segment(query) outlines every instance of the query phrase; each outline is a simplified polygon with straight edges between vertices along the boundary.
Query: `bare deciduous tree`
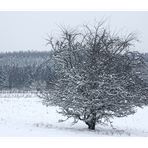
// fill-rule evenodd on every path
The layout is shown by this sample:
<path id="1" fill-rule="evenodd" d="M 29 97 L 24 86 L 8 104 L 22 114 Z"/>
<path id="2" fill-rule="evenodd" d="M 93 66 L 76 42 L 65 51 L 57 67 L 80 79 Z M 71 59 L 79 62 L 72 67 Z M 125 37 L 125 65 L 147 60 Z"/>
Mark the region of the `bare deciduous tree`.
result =
<path id="1" fill-rule="evenodd" d="M 52 46 L 53 52 L 52 60 L 54 64 L 53 68 L 55 73 L 53 80 L 49 82 L 50 86 L 48 89 L 44 88 L 40 90 L 40 95 L 43 99 L 43 103 L 47 105 L 47 106 L 51 105 L 58 106 L 60 109 L 59 113 L 60 113 L 68 118 L 74 118 L 74 122 L 77 122 L 79 120 L 83 121 L 87 124 L 89 129 L 94 130 L 96 123 L 102 124 L 103 123 L 109 123 L 111 118 L 118 117 L 124 117 L 131 114 L 135 113 L 136 107 L 142 107 L 148 104 L 148 100 L 147 96 L 148 94 L 147 83 L 143 80 L 141 67 L 145 67 L 143 57 L 137 52 L 131 52 L 130 49 L 134 43 L 136 37 L 132 34 L 122 37 L 118 36 L 117 34 L 113 34 L 104 27 L 102 23 L 97 24 L 99 25 L 92 27 L 85 25 L 81 31 L 71 30 L 67 30 L 63 29 L 61 37 L 55 41 L 52 37 L 48 39 L 48 44 Z"/>

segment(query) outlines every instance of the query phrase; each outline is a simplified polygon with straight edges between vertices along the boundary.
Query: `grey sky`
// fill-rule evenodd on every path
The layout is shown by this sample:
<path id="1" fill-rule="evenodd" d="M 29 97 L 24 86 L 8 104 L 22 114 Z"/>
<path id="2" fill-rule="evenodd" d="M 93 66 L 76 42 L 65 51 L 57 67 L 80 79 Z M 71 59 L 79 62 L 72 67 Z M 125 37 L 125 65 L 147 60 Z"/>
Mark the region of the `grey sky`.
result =
<path id="1" fill-rule="evenodd" d="M 24 12 L 18 11 L 7 11 L 5 12 L 1 11 L 0 14 L 0 52 L 8 51 L 33 50 L 47 50 L 50 48 L 45 46 L 46 43 L 44 37 L 45 39 L 48 33 L 53 33 L 58 27 L 58 25 L 69 26 L 76 26 L 81 25 L 86 23 L 93 24 L 95 20 L 99 20 L 103 18 L 107 18 L 107 23 L 113 31 L 118 32 L 122 32 L 122 34 L 130 32 L 136 32 L 137 35 L 141 42 L 136 44 L 136 48 L 141 52 L 148 52 L 148 12 L 133 12 L 135 11 L 127 12 L 119 12 L 117 11 L 113 12 L 105 11 L 107 12 L 96 11 L 98 12 L 92 11 L 74 11 L 76 12 L 68 11 L 63 12 L 57 11 L 58 12 L 46 11 L 31 11 L 33 12 L 25 11 Z"/>

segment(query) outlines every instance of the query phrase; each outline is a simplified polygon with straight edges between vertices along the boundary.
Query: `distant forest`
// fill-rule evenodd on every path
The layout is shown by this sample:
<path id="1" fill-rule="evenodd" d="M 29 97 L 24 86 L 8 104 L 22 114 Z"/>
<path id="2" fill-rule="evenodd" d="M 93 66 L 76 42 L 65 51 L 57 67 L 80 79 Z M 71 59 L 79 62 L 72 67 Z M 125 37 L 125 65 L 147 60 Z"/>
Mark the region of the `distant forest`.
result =
<path id="1" fill-rule="evenodd" d="M 24 52 L 20 51 L 22 52 L 14 52 L 0 53 L 0 90 L 27 90 L 27 91 L 31 90 L 35 90 L 38 84 L 38 82 L 42 83 L 46 83 L 51 76 L 50 67 L 51 64 L 46 64 L 46 61 L 50 60 L 51 52 L 43 51 L 28 51 Z"/>
<path id="2" fill-rule="evenodd" d="M 48 88 L 48 83 L 53 80 L 54 75 L 54 71 L 52 65 L 52 61 L 48 60 L 50 59 L 52 54 L 51 52 L 43 51 L 29 51 L 21 52 L 23 51 L 19 52 L 10 52 L 0 53 L 0 90 L 23 90 L 30 91 L 35 90 L 39 87 L 37 86 L 43 84 L 47 86 Z M 148 65 L 148 53 L 144 53 L 143 56 L 146 62 L 146 65 Z M 144 78 L 147 79 L 148 81 L 148 78 Z"/>

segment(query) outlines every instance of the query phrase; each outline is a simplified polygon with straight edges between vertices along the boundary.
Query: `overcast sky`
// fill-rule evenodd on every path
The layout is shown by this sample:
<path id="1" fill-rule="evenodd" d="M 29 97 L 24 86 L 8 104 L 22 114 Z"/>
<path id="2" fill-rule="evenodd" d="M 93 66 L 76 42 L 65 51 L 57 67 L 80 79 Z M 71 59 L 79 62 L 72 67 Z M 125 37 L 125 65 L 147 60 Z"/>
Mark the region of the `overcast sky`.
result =
<path id="1" fill-rule="evenodd" d="M 45 38 L 47 37 L 47 33 L 53 33 L 58 29 L 58 25 L 67 26 L 76 26 L 89 23 L 90 24 L 95 22 L 95 20 L 99 20 L 104 18 L 107 19 L 107 23 L 113 31 L 118 32 L 122 32 L 122 34 L 130 32 L 135 32 L 138 38 L 141 42 L 136 44 L 136 49 L 142 52 L 148 52 L 148 12 L 120 12 L 117 11 L 113 12 L 105 11 L 107 12 L 96 11 L 98 12 L 92 11 L 80 11 L 82 12 L 76 11 L 75 12 L 69 11 L 62 12 L 58 11 L 57 12 L 47 11 L 37 11 L 39 12 L 31 11 L 33 12 L 25 11 L 24 12 L 18 11 L 9 11 L 5 12 L 1 11 L 0 14 L 0 52 L 9 51 L 17 51 L 24 50 L 22 51 L 31 50 L 49 50 L 49 47 L 45 46 L 46 43 Z"/>

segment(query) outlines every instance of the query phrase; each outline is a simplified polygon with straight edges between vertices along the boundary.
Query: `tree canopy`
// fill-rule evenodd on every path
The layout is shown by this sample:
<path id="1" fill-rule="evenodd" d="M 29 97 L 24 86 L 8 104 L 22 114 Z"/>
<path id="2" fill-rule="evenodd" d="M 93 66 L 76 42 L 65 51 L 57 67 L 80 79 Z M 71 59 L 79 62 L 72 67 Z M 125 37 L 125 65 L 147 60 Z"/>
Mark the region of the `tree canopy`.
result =
<path id="1" fill-rule="evenodd" d="M 93 26 L 84 25 L 82 30 L 70 29 L 69 30 L 63 29 L 61 31 L 61 36 L 57 39 L 52 37 L 47 39 L 49 45 L 51 45 L 53 52 L 52 58 L 54 75 L 53 79 L 49 83 L 49 87 L 43 88 L 40 89 L 40 95 L 43 99 L 43 103 L 47 105 L 47 106 L 51 105 L 58 106 L 60 109 L 59 113 L 60 113 L 68 118 L 74 118 L 74 123 L 80 120 L 85 122 L 88 126 L 88 128 L 94 130 L 97 123 L 101 124 L 110 122 L 110 119 L 116 117 L 124 117 L 131 114 L 134 114 L 136 110 L 136 107 L 142 107 L 148 104 L 148 84 L 143 78 L 145 65 L 145 61 L 141 54 L 137 52 L 131 50 L 137 38 L 131 33 L 125 36 L 120 36 L 114 33 L 105 28 L 103 23 L 99 22 L 97 25 Z"/>

